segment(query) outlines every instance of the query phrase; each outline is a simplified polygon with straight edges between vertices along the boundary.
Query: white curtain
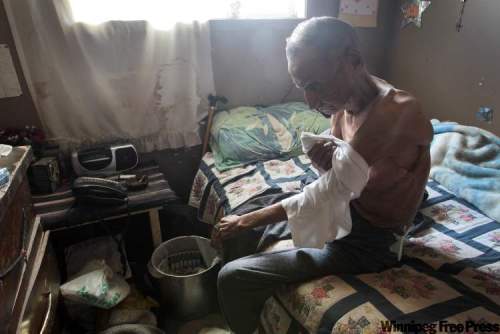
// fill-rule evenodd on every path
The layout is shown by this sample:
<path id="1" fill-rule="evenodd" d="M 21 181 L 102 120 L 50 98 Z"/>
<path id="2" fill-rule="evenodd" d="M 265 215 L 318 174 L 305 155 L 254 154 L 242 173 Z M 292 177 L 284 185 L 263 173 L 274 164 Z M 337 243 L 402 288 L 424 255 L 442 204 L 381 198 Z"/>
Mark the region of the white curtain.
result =
<path id="1" fill-rule="evenodd" d="M 143 21 L 114 21 L 93 25 L 75 21 L 69 0 L 4 0 L 26 79 L 44 127 L 49 136 L 66 148 L 72 148 L 86 144 L 127 140 L 133 143 L 143 152 L 166 148 L 174 148 L 199 144 L 198 123 L 207 112 L 207 95 L 214 92 L 209 29 L 207 22 L 176 23 L 163 30 Z M 99 2 L 93 2 L 97 4 L 93 10 L 100 11 Z"/>

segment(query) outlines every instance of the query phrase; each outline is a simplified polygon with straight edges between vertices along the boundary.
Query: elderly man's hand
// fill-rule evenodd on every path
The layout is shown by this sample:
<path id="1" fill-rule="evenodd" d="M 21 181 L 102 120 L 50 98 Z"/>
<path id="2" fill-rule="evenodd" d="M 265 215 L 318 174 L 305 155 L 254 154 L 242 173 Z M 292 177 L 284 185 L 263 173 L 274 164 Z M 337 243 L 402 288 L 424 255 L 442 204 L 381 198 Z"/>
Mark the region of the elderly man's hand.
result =
<path id="1" fill-rule="evenodd" d="M 329 141 L 323 141 L 315 144 L 307 153 L 312 162 L 313 166 L 318 169 L 322 169 L 324 171 L 328 171 L 332 166 L 332 161 L 333 153 L 336 147 L 334 143 Z"/>
<path id="2" fill-rule="evenodd" d="M 220 222 L 215 225 L 212 231 L 211 239 L 212 245 L 216 248 L 220 248 L 222 240 L 224 240 L 232 237 L 244 229 L 244 225 L 243 223 L 244 219 L 243 216 L 229 215 L 230 216 L 223 217 Z"/>

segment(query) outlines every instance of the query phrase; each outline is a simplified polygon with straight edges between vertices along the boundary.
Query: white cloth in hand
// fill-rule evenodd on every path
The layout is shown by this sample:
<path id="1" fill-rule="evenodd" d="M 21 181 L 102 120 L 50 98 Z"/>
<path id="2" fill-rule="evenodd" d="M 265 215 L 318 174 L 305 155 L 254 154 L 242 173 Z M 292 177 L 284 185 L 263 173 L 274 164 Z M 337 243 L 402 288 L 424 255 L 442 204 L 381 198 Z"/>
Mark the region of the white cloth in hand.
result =
<path id="1" fill-rule="evenodd" d="M 351 200 L 359 197 L 368 180 L 369 166 L 364 160 L 348 143 L 333 136 L 325 134 L 317 135 L 310 133 L 302 133 L 301 139 L 304 153 L 308 152 L 317 141 L 331 141 L 336 145 L 332 158 L 332 168 L 324 173 L 315 181 L 304 188 L 303 192 L 281 201 L 282 205 L 286 212 L 295 247 L 323 248 L 326 242 L 342 238 L 350 233 L 352 224 L 349 204 Z"/>

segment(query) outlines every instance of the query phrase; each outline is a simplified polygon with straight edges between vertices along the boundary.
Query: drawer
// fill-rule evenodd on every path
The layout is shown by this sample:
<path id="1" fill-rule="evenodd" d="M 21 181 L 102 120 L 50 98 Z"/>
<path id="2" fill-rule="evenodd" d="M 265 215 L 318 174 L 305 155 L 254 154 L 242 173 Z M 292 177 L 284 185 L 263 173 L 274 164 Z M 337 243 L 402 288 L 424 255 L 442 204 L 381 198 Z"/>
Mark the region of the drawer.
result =
<path id="1" fill-rule="evenodd" d="M 10 324 L 18 324 L 21 314 L 23 303 L 27 296 L 30 290 L 29 286 L 31 278 L 37 275 L 46 249 L 47 243 L 44 236 L 40 222 L 40 218 L 37 216 L 33 224 L 32 232 L 28 240 L 28 245 L 26 249 L 26 258 L 20 263 L 16 269 L 16 274 L 12 273 L 12 276 L 18 278 L 18 282 L 7 282 L 10 284 L 3 284 L 2 288 L 6 290 L 5 295 L 9 296 L 14 301 L 8 320 Z"/>
<path id="2" fill-rule="evenodd" d="M 39 232 L 34 226 L 38 224 L 33 219 L 33 212 L 31 202 L 31 197 L 26 179 L 20 186 L 8 210 L 0 224 L 0 301 L 0 323 L 5 324 L 10 319 L 23 276 L 26 271 L 29 260 L 33 258 L 33 249 L 36 249 L 36 240 L 41 240 L 41 228 Z"/>
<path id="3" fill-rule="evenodd" d="M 23 239 L 23 235 L 29 235 L 32 227 L 33 217 L 33 209 L 29 185 L 26 177 L 19 187 L 17 192 L 10 203 L 6 213 L 0 223 L 0 234 L 2 237 L 0 244 L 0 271 L 4 270 L 12 264 L 13 260 L 17 258 L 22 247 Z"/>
<path id="4" fill-rule="evenodd" d="M 10 333 L 33 334 L 44 334 L 51 333 L 52 325 L 55 319 L 60 283 L 60 279 L 56 257 L 52 249 L 48 243 L 50 232 L 45 232 L 38 249 L 36 258 L 29 276 L 25 294 L 20 294 L 16 305 L 20 310 L 20 321 L 14 322 L 9 330 Z"/>

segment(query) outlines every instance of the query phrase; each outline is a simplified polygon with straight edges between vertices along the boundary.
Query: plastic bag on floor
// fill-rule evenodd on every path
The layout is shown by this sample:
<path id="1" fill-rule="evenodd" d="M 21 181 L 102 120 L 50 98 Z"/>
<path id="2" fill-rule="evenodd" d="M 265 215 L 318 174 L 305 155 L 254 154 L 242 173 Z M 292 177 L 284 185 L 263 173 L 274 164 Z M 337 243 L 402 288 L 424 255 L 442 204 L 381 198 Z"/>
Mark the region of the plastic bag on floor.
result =
<path id="1" fill-rule="evenodd" d="M 115 326 L 99 333 L 100 334 L 165 334 L 165 332 L 153 326 L 144 325 L 128 324 L 123 325 Z"/>
<path id="2" fill-rule="evenodd" d="M 90 239 L 71 245 L 65 249 L 65 260 L 68 279 L 73 278 L 76 273 L 80 272 L 85 265 L 91 261 L 98 259 L 106 261 L 106 263 L 114 272 L 123 276 L 127 279 L 131 277 L 131 271 L 126 258 L 126 252 L 122 242 L 123 238 L 121 235 L 116 235 L 115 237 L 107 236 L 98 237 Z"/>
<path id="3" fill-rule="evenodd" d="M 63 297 L 74 302 L 85 304 L 105 309 L 109 309 L 120 303 L 130 292 L 130 287 L 123 277 L 114 273 L 112 269 L 103 261 L 94 260 L 88 263 L 79 274 L 75 275 L 73 279 L 67 282 L 60 287 L 61 293 Z"/>

